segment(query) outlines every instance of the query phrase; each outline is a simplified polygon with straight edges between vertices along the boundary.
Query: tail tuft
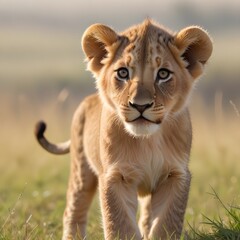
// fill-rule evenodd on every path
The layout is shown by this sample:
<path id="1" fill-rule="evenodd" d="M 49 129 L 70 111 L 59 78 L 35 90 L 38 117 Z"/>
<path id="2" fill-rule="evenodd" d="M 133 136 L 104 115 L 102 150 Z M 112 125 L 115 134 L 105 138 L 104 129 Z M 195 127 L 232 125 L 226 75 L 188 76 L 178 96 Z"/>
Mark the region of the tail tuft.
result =
<path id="1" fill-rule="evenodd" d="M 41 139 L 44 138 L 44 133 L 46 129 L 46 123 L 44 121 L 41 121 L 37 122 L 37 123 L 35 127 L 35 134 L 37 138 L 37 139 Z"/>

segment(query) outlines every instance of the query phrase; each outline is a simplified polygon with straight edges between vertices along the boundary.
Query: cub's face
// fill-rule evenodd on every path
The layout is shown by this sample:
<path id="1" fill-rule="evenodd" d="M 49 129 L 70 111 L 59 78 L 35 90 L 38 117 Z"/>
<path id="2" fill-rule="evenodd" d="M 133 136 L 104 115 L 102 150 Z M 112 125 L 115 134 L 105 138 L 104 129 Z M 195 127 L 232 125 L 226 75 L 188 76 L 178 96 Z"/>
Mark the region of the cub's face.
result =
<path id="1" fill-rule="evenodd" d="M 84 33 L 82 44 L 85 52 L 89 61 L 88 66 L 97 79 L 97 84 L 103 103 L 117 113 L 124 125 L 126 130 L 131 134 L 135 136 L 148 136 L 153 134 L 159 130 L 162 122 L 170 120 L 184 108 L 195 80 L 202 74 L 204 66 L 211 54 L 212 50 L 212 44 L 206 32 L 201 29 L 196 27 L 192 27 L 184 29 L 177 34 L 173 34 L 148 20 L 142 24 L 131 28 L 121 34 L 117 34 L 111 29 L 102 25 L 93 25 Z"/>

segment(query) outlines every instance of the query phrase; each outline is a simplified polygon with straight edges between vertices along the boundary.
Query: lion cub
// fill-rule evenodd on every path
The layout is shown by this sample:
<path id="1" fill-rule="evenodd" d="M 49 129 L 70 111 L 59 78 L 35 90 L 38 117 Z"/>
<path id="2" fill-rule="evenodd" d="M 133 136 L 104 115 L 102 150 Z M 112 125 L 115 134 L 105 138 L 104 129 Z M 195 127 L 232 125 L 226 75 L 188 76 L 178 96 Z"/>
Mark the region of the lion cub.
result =
<path id="1" fill-rule="evenodd" d="M 44 136 L 46 126 L 43 122 L 39 122 L 36 129 L 36 135 L 39 142 L 46 150 L 52 153 L 59 154 L 70 152 L 72 161 L 67 198 L 67 203 L 63 219 L 63 239 L 73 239 L 77 236 L 86 237 L 86 230 L 87 214 L 91 201 L 98 185 L 105 239 L 109 240 L 118 239 L 166 239 L 168 235 L 175 239 L 179 239 L 182 231 L 183 221 L 188 198 L 191 176 L 188 166 L 192 137 L 191 123 L 187 106 L 189 97 L 197 78 L 202 75 L 204 67 L 212 52 L 212 43 L 207 33 L 201 28 L 194 26 L 185 28 L 177 33 L 172 32 L 150 20 L 145 20 L 142 24 L 132 27 L 121 33 L 117 33 L 109 27 L 99 24 L 92 25 L 85 32 L 82 39 L 82 47 L 88 62 L 88 68 L 93 74 L 96 79 L 98 93 L 88 97 L 80 104 L 73 118 L 70 141 L 59 144 L 50 143 Z M 136 216 L 138 205 L 138 199 L 140 204 L 140 218 L 137 224 Z"/>

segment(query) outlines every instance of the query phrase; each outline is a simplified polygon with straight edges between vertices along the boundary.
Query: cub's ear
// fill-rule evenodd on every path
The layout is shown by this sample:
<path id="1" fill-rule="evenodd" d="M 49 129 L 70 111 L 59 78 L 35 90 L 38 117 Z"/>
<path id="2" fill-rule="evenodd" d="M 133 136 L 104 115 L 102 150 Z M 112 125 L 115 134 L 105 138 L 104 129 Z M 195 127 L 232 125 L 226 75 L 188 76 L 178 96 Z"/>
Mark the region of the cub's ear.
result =
<path id="1" fill-rule="evenodd" d="M 206 31 L 205 31 L 199 27 L 194 26 L 192 27 L 185 28 L 178 33 L 176 35 L 174 40 L 176 45 L 180 52 L 181 56 L 188 63 L 187 68 L 194 79 L 195 79 L 200 76 L 203 72 L 203 68 L 206 63 L 211 55 L 213 46 L 212 47 L 212 42 L 209 36 Z"/>
<path id="2" fill-rule="evenodd" d="M 106 49 L 118 40 L 118 35 L 110 28 L 104 25 L 99 24 L 95 24 L 91 26 L 84 32 L 82 39 L 82 46 L 83 50 L 87 57 L 89 70 L 90 70 L 96 73 L 100 70 L 103 65 L 102 60 L 106 57 L 107 53 Z"/>

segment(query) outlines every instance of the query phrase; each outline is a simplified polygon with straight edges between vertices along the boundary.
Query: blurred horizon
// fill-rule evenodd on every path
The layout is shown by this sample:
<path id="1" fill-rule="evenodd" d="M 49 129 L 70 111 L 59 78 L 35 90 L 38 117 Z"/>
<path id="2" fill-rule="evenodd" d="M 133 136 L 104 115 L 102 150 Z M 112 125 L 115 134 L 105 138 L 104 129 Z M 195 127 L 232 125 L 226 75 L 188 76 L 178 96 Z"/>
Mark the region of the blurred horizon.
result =
<path id="1" fill-rule="evenodd" d="M 34 3 L 28 0 L 16 0 L 8 1 L 6 0 L 1 2 L 0 9 L 0 25 L 32 27 L 39 27 L 69 30 L 81 32 L 89 25 L 97 22 L 107 24 L 122 30 L 129 26 L 140 22 L 148 17 L 152 18 L 176 31 L 180 28 L 186 25 L 203 25 L 207 30 L 217 32 L 222 30 L 222 28 L 234 29 L 240 26 L 240 18 L 239 14 L 240 6 L 240 2 L 236 0 L 232 0 L 227 2 L 223 0 L 219 0 L 207 1 L 208 0 L 197 1 L 183 0 L 180 2 L 176 0 L 160 2 L 156 0 L 144 1 L 145 0 L 135 1 L 117 1 L 113 2 L 109 0 L 80 2 L 76 0 L 64 1 L 51 0 L 50 2 L 45 0 L 36 0 Z"/>

